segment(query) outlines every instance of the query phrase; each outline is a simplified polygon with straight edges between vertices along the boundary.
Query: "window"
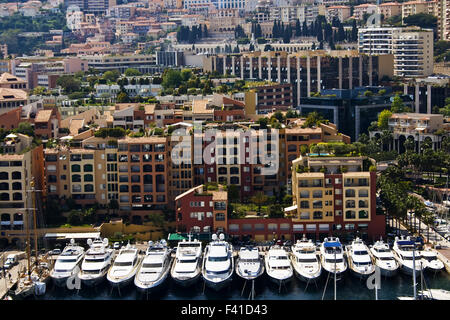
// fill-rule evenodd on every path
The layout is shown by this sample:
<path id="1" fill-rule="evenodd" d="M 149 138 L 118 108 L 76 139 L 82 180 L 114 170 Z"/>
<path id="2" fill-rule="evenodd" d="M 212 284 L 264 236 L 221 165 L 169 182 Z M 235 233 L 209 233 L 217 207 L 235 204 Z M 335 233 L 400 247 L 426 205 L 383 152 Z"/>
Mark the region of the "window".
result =
<path id="1" fill-rule="evenodd" d="M 76 164 L 71 166 L 71 171 L 74 172 L 81 172 L 81 166 Z"/>
<path id="2" fill-rule="evenodd" d="M 229 224 L 229 231 L 234 232 L 240 231 L 239 230 L 239 225 L 237 224 Z"/>
<path id="3" fill-rule="evenodd" d="M 309 191 L 305 190 L 301 190 L 300 193 L 300 198 L 309 198 Z"/>
<path id="4" fill-rule="evenodd" d="M 315 231 L 316 229 L 316 224 L 307 224 L 306 226 L 306 230 L 309 231 Z"/>
<path id="5" fill-rule="evenodd" d="M 348 197 L 355 197 L 355 190 L 353 189 L 347 189 L 345 192 L 345 196 Z"/>
<path id="6" fill-rule="evenodd" d="M 277 231 L 277 224 L 275 223 L 269 223 L 268 226 L 268 231 Z"/>
<path id="7" fill-rule="evenodd" d="M 56 170 L 56 165 L 48 165 L 47 167 L 47 171 L 50 172 L 55 172 Z"/>
<path id="8" fill-rule="evenodd" d="M 93 165 L 91 164 L 85 164 L 83 167 L 84 172 L 92 172 L 93 170 Z"/>
<path id="9" fill-rule="evenodd" d="M 93 180 L 93 175 L 91 174 L 85 174 L 84 177 L 84 181 L 87 182 L 92 182 Z"/>
<path id="10" fill-rule="evenodd" d="M 369 216 L 368 211 L 366 210 L 360 210 L 358 213 L 360 219 L 367 219 Z"/>
<path id="11" fill-rule="evenodd" d="M 93 192 L 94 190 L 94 185 L 92 184 L 86 184 L 84 187 L 84 192 Z"/>
<path id="12" fill-rule="evenodd" d="M 317 190 L 313 191 L 313 198 L 322 198 L 323 194 L 321 190 Z"/>
<path id="13" fill-rule="evenodd" d="M 347 210 L 345 213 L 345 218 L 348 219 L 354 219 L 356 218 L 356 214 L 355 211 L 351 210 Z"/>
<path id="14" fill-rule="evenodd" d="M 294 232 L 303 231 L 304 229 L 304 228 L 303 224 L 294 224 L 293 226 L 293 230 Z"/>
<path id="15" fill-rule="evenodd" d="M 301 212 L 300 217 L 300 219 L 305 220 L 309 220 L 310 218 L 310 213 L 308 212 Z"/>
<path id="16" fill-rule="evenodd" d="M 354 224 L 345 224 L 345 229 L 348 230 L 354 230 L 355 226 Z"/>
<path id="17" fill-rule="evenodd" d="M 313 214 L 313 219 L 322 219 L 323 217 L 323 213 L 320 211 L 314 211 Z"/>
<path id="18" fill-rule="evenodd" d="M 358 192 L 359 197 L 368 197 L 368 190 L 364 189 L 360 189 Z"/>
<path id="19" fill-rule="evenodd" d="M 77 174 L 73 174 L 75 175 L 72 175 L 72 182 L 81 182 L 81 175 Z"/>
<path id="20" fill-rule="evenodd" d="M 355 208 L 356 204 L 355 205 L 355 200 L 347 200 L 345 206 L 348 208 Z"/>

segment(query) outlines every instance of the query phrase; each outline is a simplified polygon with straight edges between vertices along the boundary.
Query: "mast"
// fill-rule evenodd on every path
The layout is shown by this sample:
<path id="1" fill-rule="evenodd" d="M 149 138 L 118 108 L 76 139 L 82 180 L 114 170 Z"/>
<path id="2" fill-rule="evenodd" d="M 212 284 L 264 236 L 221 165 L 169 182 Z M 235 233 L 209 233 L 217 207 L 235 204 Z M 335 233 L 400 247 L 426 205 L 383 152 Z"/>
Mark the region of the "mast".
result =
<path id="1" fill-rule="evenodd" d="M 29 216 L 26 212 L 26 242 L 27 248 L 26 246 L 27 256 L 27 262 L 28 268 L 27 270 L 29 281 L 31 281 L 31 261 L 30 263 L 31 257 L 30 239 L 29 224 Z"/>
<path id="2" fill-rule="evenodd" d="M 37 227 L 36 211 L 35 200 L 35 192 L 36 192 L 35 188 L 35 184 L 34 177 L 32 177 L 32 181 L 30 183 L 31 187 L 32 201 L 32 205 L 34 225 L 34 236 L 35 256 L 36 259 L 35 262 L 36 268 L 38 265 L 38 254 Z"/>
<path id="3" fill-rule="evenodd" d="M 415 242 L 414 240 L 413 249 L 413 282 L 414 296 L 414 300 L 417 300 L 416 285 L 416 280 L 415 263 Z"/>
<path id="4" fill-rule="evenodd" d="M 336 300 L 336 270 L 337 272 L 336 267 L 336 246 L 334 249 L 334 300 Z"/>

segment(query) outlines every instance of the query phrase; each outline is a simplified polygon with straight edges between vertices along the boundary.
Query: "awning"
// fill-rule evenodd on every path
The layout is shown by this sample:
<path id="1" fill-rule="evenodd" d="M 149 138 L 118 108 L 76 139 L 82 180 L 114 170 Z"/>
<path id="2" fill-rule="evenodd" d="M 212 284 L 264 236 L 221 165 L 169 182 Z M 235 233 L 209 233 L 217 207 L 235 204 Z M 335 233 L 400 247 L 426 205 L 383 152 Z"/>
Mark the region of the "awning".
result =
<path id="1" fill-rule="evenodd" d="M 100 236 L 100 232 L 92 232 L 90 233 L 46 233 L 44 237 L 45 238 L 53 238 L 62 240 L 65 239 L 87 239 L 91 238 L 92 239 L 99 238 Z"/>
<path id="2" fill-rule="evenodd" d="M 297 210 L 297 205 L 294 205 L 286 208 L 284 208 L 284 212 L 288 212 L 292 211 Z"/>
<path id="3" fill-rule="evenodd" d="M 186 238 L 181 235 L 177 233 L 170 233 L 168 237 L 168 241 L 179 241 L 186 240 Z"/>

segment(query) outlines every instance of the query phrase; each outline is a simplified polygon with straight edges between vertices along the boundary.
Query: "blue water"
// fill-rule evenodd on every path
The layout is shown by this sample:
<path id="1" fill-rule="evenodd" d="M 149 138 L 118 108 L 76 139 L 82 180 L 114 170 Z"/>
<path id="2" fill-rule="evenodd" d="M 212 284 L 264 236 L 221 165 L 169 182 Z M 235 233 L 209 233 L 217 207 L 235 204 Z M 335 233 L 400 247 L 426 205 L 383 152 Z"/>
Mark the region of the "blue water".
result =
<path id="1" fill-rule="evenodd" d="M 243 296 L 241 296 L 244 281 L 234 274 L 234 279 L 229 288 L 216 292 L 207 287 L 203 293 L 203 282 L 199 281 L 195 286 L 188 288 L 182 288 L 178 286 L 169 278 L 160 291 L 147 296 L 136 291 L 133 284 L 126 288 L 121 288 L 120 296 L 116 288 L 112 293 L 107 281 L 94 288 L 82 288 L 78 291 L 50 286 L 44 296 L 36 298 L 43 300 L 142 300 L 148 299 L 153 300 L 248 300 L 250 292 L 250 282 L 245 288 Z M 255 300 L 321 300 L 327 278 L 324 274 L 317 286 L 310 284 L 306 289 L 306 284 L 295 278 L 279 291 L 279 286 L 271 283 L 265 274 L 255 282 Z M 337 283 L 337 300 L 375 300 L 375 292 L 366 288 L 366 281 L 358 280 L 347 271 L 345 278 Z M 378 292 L 378 300 L 396 300 L 398 296 L 413 296 L 412 277 L 400 273 L 396 276 L 391 278 L 382 278 L 381 288 Z M 450 275 L 444 271 L 436 275 L 425 272 L 424 276 L 426 284 L 430 288 L 450 290 Z M 325 294 L 324 300 L 334 300 L 334 282 L 330 276 Z M 417 279 L 418 285 L 417 287 L 420 291 L 420 279 L 418 275 Z"/>

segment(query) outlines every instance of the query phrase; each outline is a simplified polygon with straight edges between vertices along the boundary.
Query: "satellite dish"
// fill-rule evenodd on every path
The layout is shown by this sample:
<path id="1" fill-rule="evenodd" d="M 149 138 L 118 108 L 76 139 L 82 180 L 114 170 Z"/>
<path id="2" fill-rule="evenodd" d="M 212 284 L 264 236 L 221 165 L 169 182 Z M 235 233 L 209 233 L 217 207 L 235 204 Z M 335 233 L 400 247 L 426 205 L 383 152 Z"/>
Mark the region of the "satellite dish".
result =
<path id="1" fill-rule="evenodd" d="M 212 240 L 215 241 L 217 240 L 217 235 L 215 234 L 212 235 Z"/>
<path id="2" fill-rule="evenodd" d="M 222 242 L 225 238 L 225 237 L 223 233 L 222 232 L 219 236 L 219 238 Z"/>
<path id="3" fill-rule="evenodd" d="M 339 242 L 339 238 L 337 236 L 336 241 Z"/>
<path id="4" fill-rule="evenodd" d="M 409 237 L 408 235 L 407 240 L 410 241 L 410 236 Z"/>
<path id="5" fill-rule="evenodd" d="M 108 238 L 104 238 L 103 241 L 104 245 L 107 246 L 108 244 Z"/>
<path id="6" fill-rule="evenodd" d="M 162 239 L 160 242 L 161 244 L 165 246 L 167 243 L 165 239 Z"/>
<path id="7" fill-rule="evenodd" d="M 75 242 L 74 238 L 71 238 L 70 242 L 72 245 L 76 243 Z"/>
<path id="8" fill-rule="evenodd" d="M 151 241 L 148 241 L 148 245 L 150 246 L 153 245 L 153 241 L 149 240 Z"/>
<path id="9" fill-rule="evenodd" d="M 92 239 L 89 238 L 87 241 L 87 243 L 90 247 L 92 244 Z"/>
<path id="10" fill-rule="evenodd" d="M 328 239 L 326 238 L 324 238 L 324 242 L 328 242 Z"/>
<path id="11" fill-rule="evenodd" d="M 398 241 L 399 239 L 397 235 L 395 238 L 395 241 Z"/>

